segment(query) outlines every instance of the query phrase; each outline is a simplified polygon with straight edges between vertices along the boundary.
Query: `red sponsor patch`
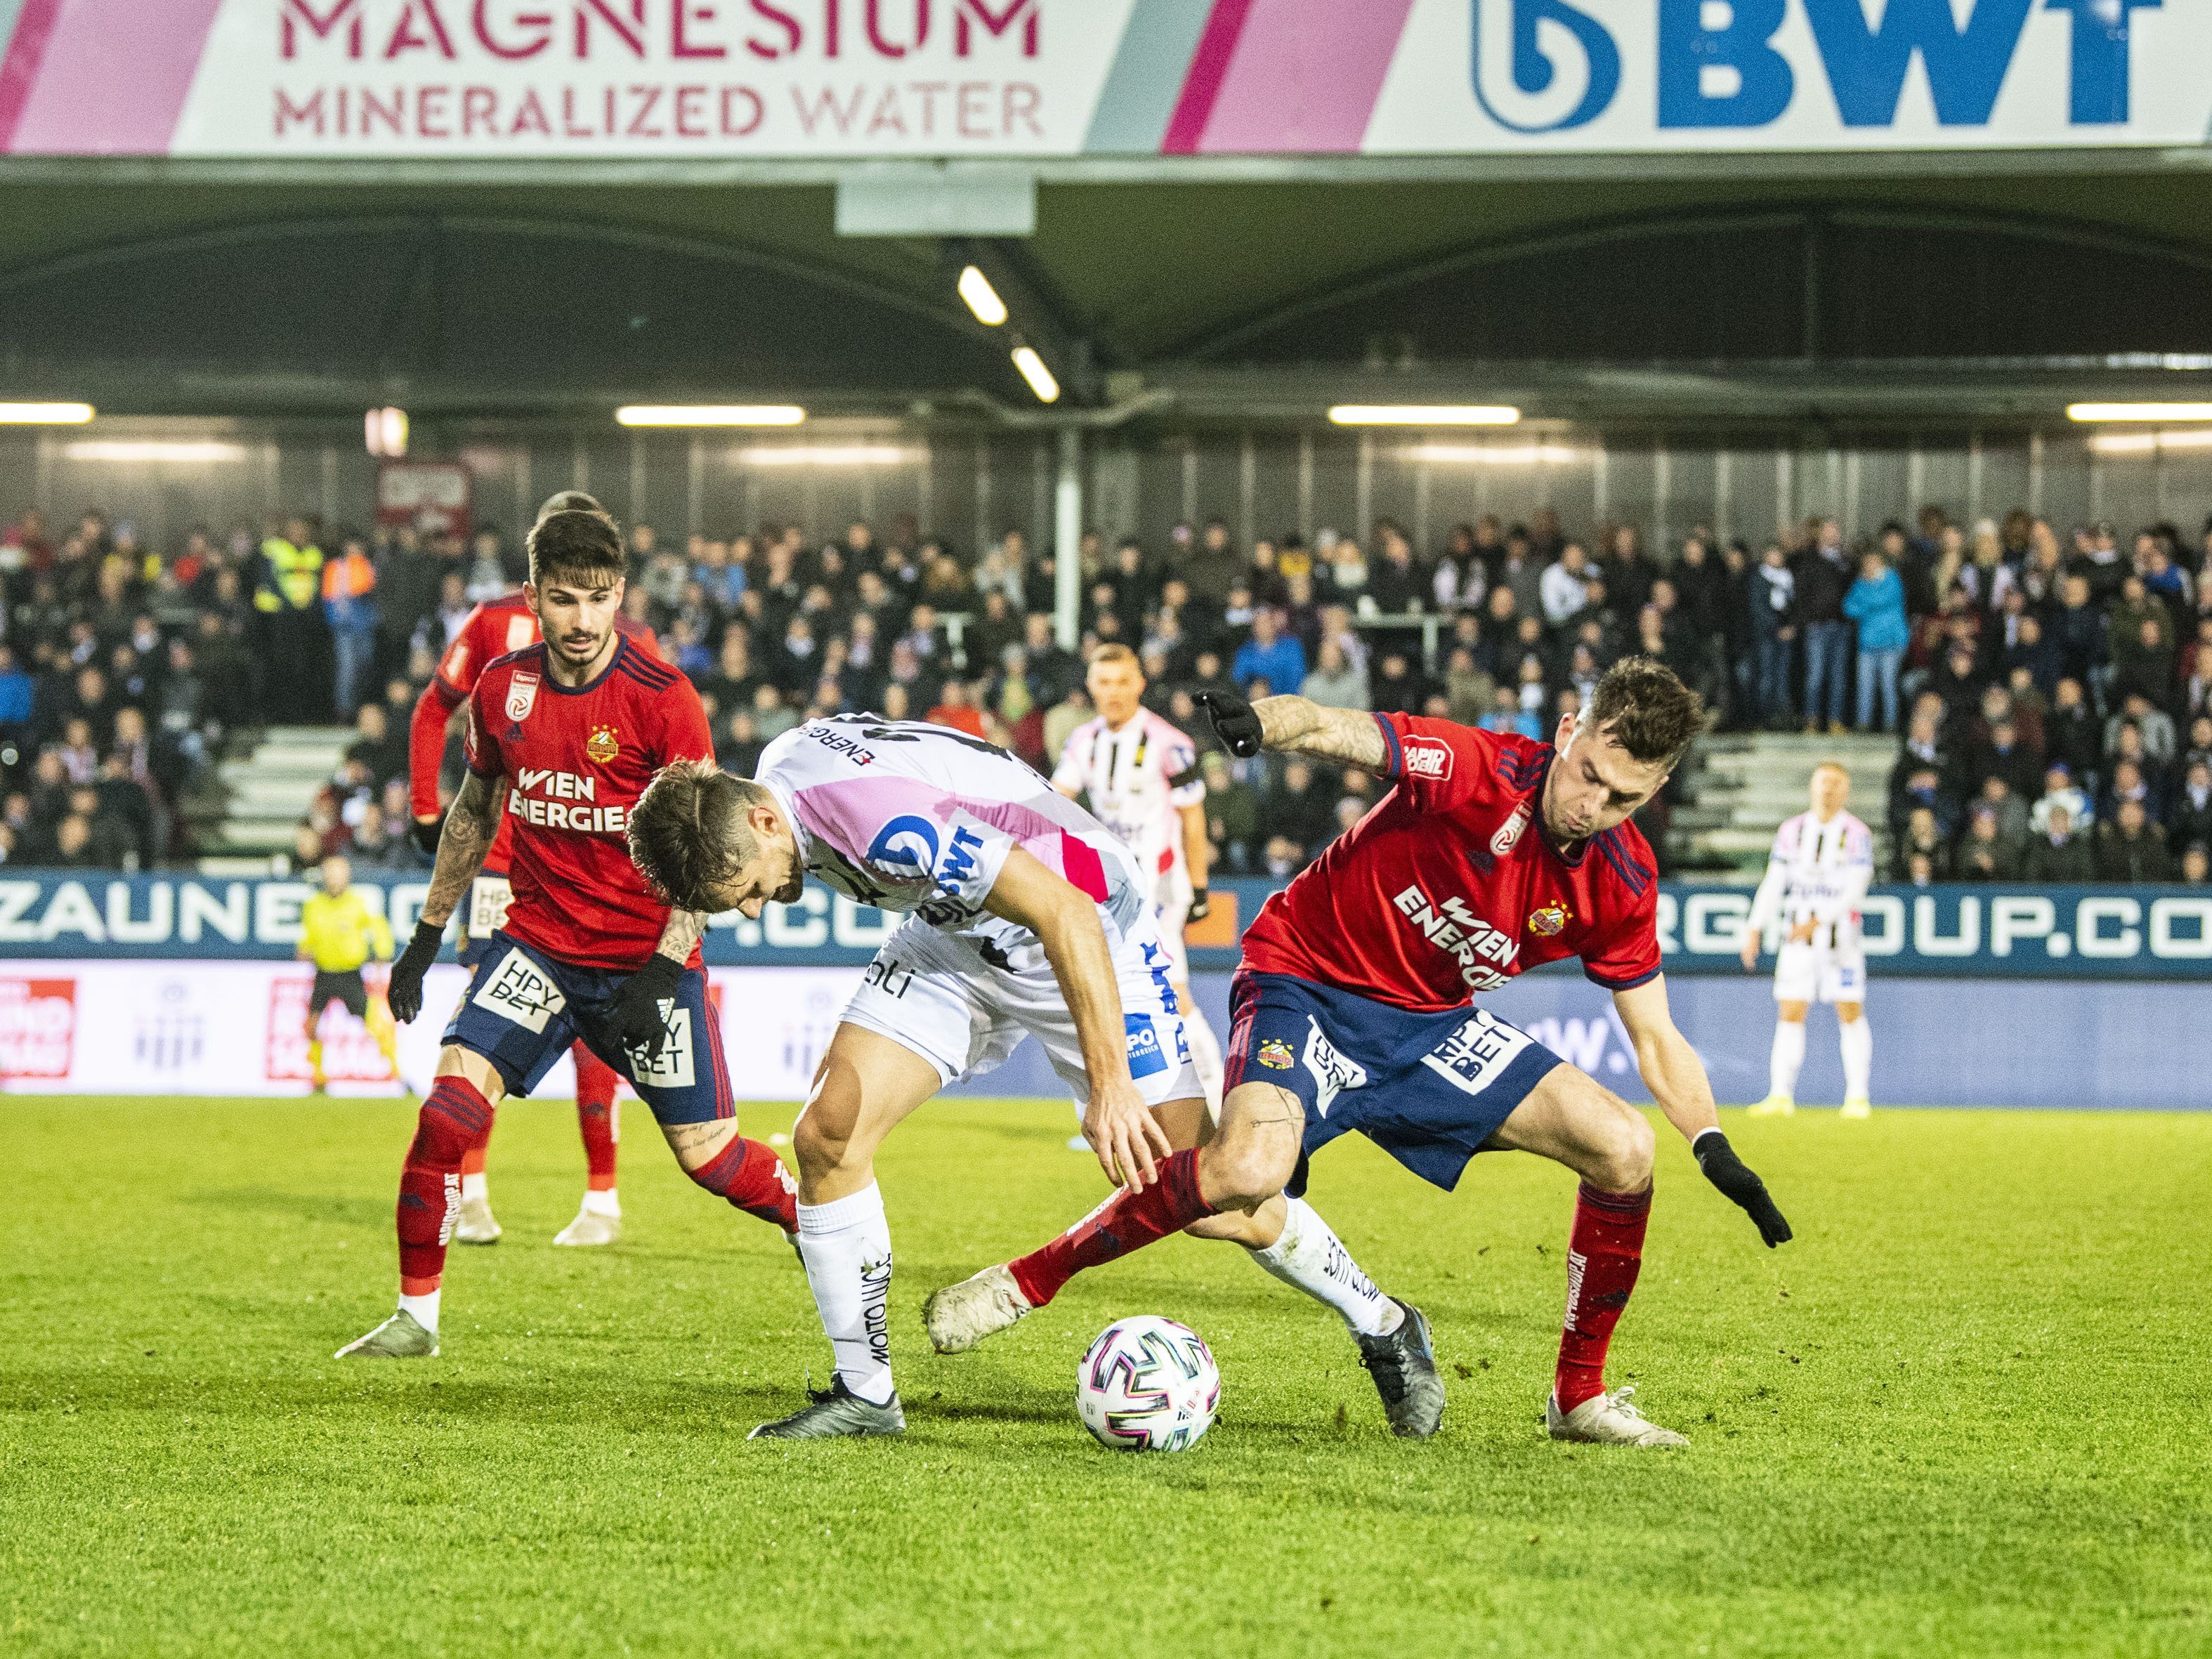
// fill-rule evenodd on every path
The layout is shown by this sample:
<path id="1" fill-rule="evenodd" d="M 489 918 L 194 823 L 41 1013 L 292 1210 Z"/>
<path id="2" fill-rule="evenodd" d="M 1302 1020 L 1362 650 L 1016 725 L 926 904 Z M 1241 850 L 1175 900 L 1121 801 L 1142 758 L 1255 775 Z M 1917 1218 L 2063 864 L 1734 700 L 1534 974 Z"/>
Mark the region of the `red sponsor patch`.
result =
<path id="1" fill-rule="evenodd" d="M 1418 738 L 1407 738 L 1402 740 L 1403 768 L 1406 775 L 1431 781 L 1447 781 L 1451 775 L 1453 752 L 1449 746 L 1442 743 Z"/>
<path id="2" fill-rule="evenodd" d="M 75 1024 L 75 979 L 0 977 L 0 1078 L 62 1079 L 71 1073 Z"/>

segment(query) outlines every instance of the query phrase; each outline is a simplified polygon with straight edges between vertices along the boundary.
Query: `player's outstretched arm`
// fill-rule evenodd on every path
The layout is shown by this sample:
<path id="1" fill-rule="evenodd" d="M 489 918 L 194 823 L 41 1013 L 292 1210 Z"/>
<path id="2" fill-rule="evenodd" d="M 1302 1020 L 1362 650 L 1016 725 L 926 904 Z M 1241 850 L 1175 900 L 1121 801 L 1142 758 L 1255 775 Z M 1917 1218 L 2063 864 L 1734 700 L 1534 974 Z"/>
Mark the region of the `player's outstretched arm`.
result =
<path id="1" fill-rule="evenodd" d="M 428 893 L 412 939 L 393 966 L 386 999 L 396 1021 L 409 1023 L 421 1012 L 423 978 L 436 955 L 444 928 L 478 872 L 496 831 L 499 806 L 498 780 L 483 776 L 471 769 L 444 823 Z"/>
<path id="2" fill-rule="evenodd" d="M 1138 1092 L 1128 1067 L 1127 1032 L 1113 961 L 1094 901 L 1024 849 L 1011 850 L 984 902 L 989 913 L 1037 934 L 1076 1026 L 1091 1091 L 1083 1127 L 1109 1179 L 1133 1189 L 1156 1180 L 1155 1156 L 1164 1158 L 1174 1150 Z"/>
<path id="3" fill-rule="evenodd" d="M 1381 771 L 1389 759 L 1383 737 L 1372 714 L 1327 708 L 1297 696 L 1273 696 L 1254 704 L 1230 692 L 1203 692 L 1196 699 L 1209 717 L 1220 740 L 1235 754 L 1248 758 L 1265 750 L 1301 752 L 1342 764 Z"/>
<path id="4" fill-rule="evenodd" d="M 1770 1249 L 1792 1237 L 1791 1230 L 1759 1179 L 1736 1155 L 1719 1126 L 1711 1084 L 1700 1059 L 1672 1020 L 1662 975 L 1640 986 L 1614 993 L 1614 1005 L 1635 1051 L 1640 1076 L 1671 1123 L 1688 1139 L 1704 1175 L 1725 1195 L 1746 1210 Z"/>

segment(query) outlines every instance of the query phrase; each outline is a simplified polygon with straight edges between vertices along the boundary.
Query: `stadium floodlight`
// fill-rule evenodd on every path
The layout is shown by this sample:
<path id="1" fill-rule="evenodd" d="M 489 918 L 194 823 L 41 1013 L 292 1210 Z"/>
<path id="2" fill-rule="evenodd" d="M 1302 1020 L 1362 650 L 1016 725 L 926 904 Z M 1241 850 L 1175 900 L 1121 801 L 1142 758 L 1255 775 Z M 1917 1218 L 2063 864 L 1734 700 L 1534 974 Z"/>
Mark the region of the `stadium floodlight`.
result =
<path id="1" fill-rule="evenodd" d="M 70 460 L 116 463 L 156 463 L 192 465 L 240 462 L 248 457 L 247 447 L 240 443 L 216 441 L 112 440 L 80 440 L 65 445 L 62 453 Z"/>
<path id="2" fill-rule="evenodd" d="M 2094 403 L 2085 402 L 2069 404 L 2066 412 L 2069 419 L 2077 422 L 2156 422 L 2212 421 L 2212 402 L 2169 402 Z"/>
<path id="3" fill-rule="evenodd" d="M 784 427 L 799 425 L 806 419 L 805 410 L 795 405 L 766 404 L 757 405 L 625 405 L 616 411 L 617 422 L 630 428 Z"/>
<path id="4" fill-rule="evenodd" d="M 1038 399 L 1046 404 L 1055 402 L 1061 393 L 1059 383 L 1042 358 L 1033 348 L 1024 344 L 1016 348 L 1012 354 L 1013 362 Z"/>
<path id="5" fill-rule="evenodd" d="M 957 288 L 960 296 L 977 319 L 987 326 L 995 327 L 1005 324 L 1009 315 L 1007 307 L 985 274 L 975 264 L 968 264 L 960 273 Z"/>
<path id="6" fill-rule="evenodd" d="M 78 402 L 0 402 L 0 424 L 47 425 L 71 425 L 86 423 L 94 419 L 96 411 L 91 404 Z"/>
<path id="7" fill-rule="evenodd" d="M 1522 417 L 1520 409 L 1505 405 L 1384 405 L 1343 404 L 1331 407 L 1328 412 L 1330 422 L 1340 425 L 1466 426 L 1507 426 L 1517 423 Z"/>
<path id="8" fill-rule="evenodd" d="M 858 466 L 900 465 L 917 458 L 913 451 L 893 446 L 858 444 L 833 446 L 785 446 L 747 447 L 738 452 L 738 459 L 747 465 L 770 466 Z"/>
<path id="9" fill-rule="evenodd" d="M 409 433 L 409 417 L 404 410 L 394 406 L 368 410 L 365 417 L 365 438 L 368 453 L 374 457 L 398 459 L 406 455 Z"/>

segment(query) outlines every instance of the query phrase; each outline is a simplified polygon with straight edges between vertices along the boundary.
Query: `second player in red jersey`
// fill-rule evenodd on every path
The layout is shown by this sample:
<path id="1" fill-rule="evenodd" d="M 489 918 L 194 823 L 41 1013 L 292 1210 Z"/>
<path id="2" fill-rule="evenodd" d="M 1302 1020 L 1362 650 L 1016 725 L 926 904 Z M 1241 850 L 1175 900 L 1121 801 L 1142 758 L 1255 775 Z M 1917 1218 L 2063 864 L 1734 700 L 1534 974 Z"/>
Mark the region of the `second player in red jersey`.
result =
<path id="1" fill-rule="evenodd" d="M 410 773 L 414 835 L 424 851 L 434 854 L 443 819 L 439 783 L 448 726 L 455 710 L 465 704 L 485 667 L 498 658 L 538 643 L 538 617 L 521 591 L 478 604 L 464 620 L 415 707 L 410 726 Z M 586 1157 L 586 1188 L 576 1217 L 555 1236 L 556 1244 L 596 1247 L 617 1242 L 623 1224 L 617 1177 L 620 1113 L 617 1074 L 580 1041 L 572 1047 L 580 1133 Z M 504 919 L 511 897 L 512 830 L 505 816 L 462 908 L 458 951 L 460 964 L 473 970 Z M 486 1171 L 487 1144 L 471 1147 L 462 1163 L 461 1200 L 453 1237 L 469 1245 L 495 1243 L 503 1232 L 491 1209 Z M 557 511 L 604 512 L 593 496 L 574 489 L 556 494 L 539 508 L 538 519 Z M 651 633 L 618 617 L 617 625 L 643 649 L 654 648 Z"/>
<path id="2" fill-rule="evenodd" d="M 468 775 L 446 821 L 420 924 L 392 973 L 390 1006 L 403 1023 L 421 1012 L 423 976 L 502 819 L 512 828 L 514 899 L 447 1028 L 435 1083 L 422 1108 L 403 1174 L 398 1212 L 401 1298 L 394 1316 L 340 1352 L 343 1358 L 434 1356 L 446 1251 L 459 1205 L 462 1156 L 487 1134 L 496 1102 L 509 1093 L 529 1094 L 577 1039 L 634 1082 L 690 1178 L 740 1209 L 795 1231 L 795 1187 L 774 1152 L 739 1134 L 717 1019 L 699 959 L 705 915 L 675 910 L 653 895 L 628 853 L 629 814 L 655 772 L 673 760 L 712 760 L 704 710 L 690 682 L 617 631 L 625 561 L 620 532 L 603 512 L 558 511 L 542 518 L 531 533 L 528 599 L 541 626 L 538 643 L 490 663 L 469 694 Z"/>
<path id="3" fill-rule="evenodd" d="M 1686 1443 L 1603 1384 L 1606 1349 L 1637 1278 L 1651 1194 L 1655 1137 L 1645 1116 L 1507 1022 L 1469 1003 L 1532 965 L 1572 956 L 1609 992 L 1650 1094 L 1692 1145 L 1705 1176 L 1749 1213 L 1770 1248 L 1790 1237 L 1787 1223 L 1720 1130 L 1704 1066 L 1670 1019 L 1656 940 L 1655 860 L 1628 817 L 1662 787 L 1704 719 L 1698 698 L 1656 662 L 1633 658 L 1615 665 L 1549 746 L 1424 719 L 1328 709 L 1298 697 L 1206 699 L 1218 736 L 1239 756 L 1291 750 L 1378 773 L 1395 786 L 1385 799 L 1267 904 L 1244 938 L 1245 961 L 1234 986 L 1224 1113 L 1212 1141 L 1166 1160 L 1156 1187 L 1121 1194 L 1044 1248 L 938 1293 L 929 1304 L 932 1338 L 954 1352 L 1049 1301 L 1073 1274 L 1225 1210 L 1246 1211 L 1304 1190 L 1310 1158 L 1346 1133 L 1358 1132 L 1420 1176 L 1450 1190 L 1477 1152 L 1519 1149 L 1556 1159 L 1583 1177 L 1568 1248 L 1568 1310 L 1546 1419 L 1554 1438 L 1656 1446 Z M 1444 1396 L 1425 1321 L 1407 1305 L 1395 1351 L 1365 1353 L 1401 1435 L 1434 1432 Z"/>

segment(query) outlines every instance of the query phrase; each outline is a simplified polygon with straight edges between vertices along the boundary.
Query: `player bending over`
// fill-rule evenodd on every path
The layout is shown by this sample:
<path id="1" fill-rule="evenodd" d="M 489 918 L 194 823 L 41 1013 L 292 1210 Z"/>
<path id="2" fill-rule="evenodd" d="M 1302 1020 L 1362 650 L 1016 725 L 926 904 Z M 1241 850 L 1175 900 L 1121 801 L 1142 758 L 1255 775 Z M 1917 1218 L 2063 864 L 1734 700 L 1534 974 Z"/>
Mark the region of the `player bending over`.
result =
<path id="1" fill-rule="evenodd" d="M 322 1093 L 327 1086 L 319 1026 L 331 1003 L 338 1002 L 367 1026 L 397 1081 L 399 1078 L 395 1035 L 388 1012 L 370 1000 L 362 970 L 372 954 L 380 961 L 390 961 L 394 945 L 388 923 L 352 888 L 350 865 L 343 856 L 325 857 L 320 866 L 321 891 L 310 896 L 302 906 L 298 956 L 316 968 L 304 1022 L 313 1091 Z"/>
<path id="2" fill-rule="evenodd" d="M 624 589 L 622 537 L 604 514 L 563 510 L 541 520 L 529 535 L 530 581 L 524 592 L 543 631 L 540 642 L 489 663 L 470 693 L 465 742 L 469 773 L 446 821 L 420 924 L 392 974 L 390 1000 L 396 1018 L 409 1022 L 422 1011 L 422 983 L 446 924 L 479 870 L 503 807 L 514 831 L 513 902 L 444 1033 L 444 1048 L 404 1166 L 397 1215 L 401 1268 L 398 1310 L 338 1357 L 434 1355 L 446 1248 L 458 1209 L 463 1154 L 488 1136 L 495 1104 L 507 1093 L 529 1094 L 576 1039 L 631 1078 L 687 1174 L 702 1187 L 790 1233 L 797 1228 L 791 1177 L 772 1150 L 741 1136 L 698 948 L 705 915 L 672 908 L 647 890 L 626 846 L 629 812 L 656 770 L 671 761 L 712 757 L 704 708 L 688 679 L 643 652 L 614 626 Z"/>
<path id="3" fill-rule="evenodd" d="M 1397 787 L 1263 908 L 1243 940 L 1220 1131 L 1207 1146 L 1169 1158 L 1156 1185 L 1125 1192 L 1043 1249 L 937 1293 L 925 1314 L 939 1351 L 961 1351 L 1050 1300 L 1072 1275 L 1203 1218 L 1261 1206 L 1304 1189 L 1310 1156 L 1355 1128 L 1423 1177 L 1449 1191 L 1477 1151 L 1526 1150 L 1561 1162 L 1583 1178 L 1571 1232 L 1566 1316 L 1546 1421 L 1553 1437 L 1643 1445 L 1686 1444 L 1603 1384 L 1606 1347 L 1637 1279 L 1652 1188 L 1654 1137 L 1646 1117 L 1519 1030 L 1468 1002 L 1529 967 L 1572 955 L 1613 995 L 1645 1083 L 1715 1185 L 1748 1212 L 1770 1248 L 1790 1237 L 1788 1224 L 1720 1130 L 1704 1067 L 1669 1016 L 1655 929 L 1656 885 L 1650 848 L 1627 818 L 1658 790 L 1701 725 L 1699 701 L 1667 669 L 1646 659 L 1626 659 L 1605 673 L 1582 716 L 1563 716 L 1553 746 L 1415 715 L 1339 712 L 1295 696 L 1204 699 L 1218 734 L 1236 754 L 1295 750 L 1382 774 Z"/>
<path id="4" fill-rule="evenodd" d="M 866 970 L 820 1065 L 793 1138 L 799 1166 L 799 1248 L 836 1361 L 834 1383 L 795 1414 L 754 1431 L 777 1439 L 899 1434 L 905 1422 L 890 1370 L 887 1316 L 893 1251 L 872 1158 L 892 1127 L 949 1084 L 994 1068 L 1032 1034 L 1085 1108 L 1085 1130 L 1105 1173 L 1131 1193 L 1150 1192 L 1163 1157 L 1198 1142 L 1208 1120 L 1150 902 L 1153 885 L 1124 844 L 1006 751 L 950 728 L 858 715 L 808 721 L 769 744 L 751 781 L 702 765 L 671 767 L 633 813 L 631 846 L 640 867 L 679 907 L 757 916 L 766 902 L 796 902 L 809 871 L 858 902 L 909 914 Z M 1347 1320 L 1398 1432 L 1431 1433 L 1443 1404 L 1420 1316 L 1379 1294 L 1314 1211 L 1279 1199 L 1193 1229 L 1243 1244 L 1264 1269 L 1333 1307 Z"/>
<path id="5" fill-rule="evenodd" d="M 1778 1005 L 1768 1097 L 1750 1109 L 1752 1115 L 1789 1115 L 1795 1112 L 1795 1086 L 1807 1049 L 1806 1018 L 1813 1000 L 1835 1006 L 1845 1085 L 1843 1118 L 1870 1117 L 1869 1088 L 1873 1039 L 1863 1010 L 1866 969 L 1859 908 L 1874 877 L 1873 838 L 1867 826 L 1844 809 L 1850 790 L 1850 775 L 1841 765 L 1830 761 L 1815 769 L 1808 786 L 1810 810 L 1781 824 L 1744 928 L 1741 957 L 1747 971 L 1755 967 L 1763 940 L 1771 932 L 1778 943 L 1773 994 Z"/>
<path id="6" fill-rule="evenodd" d="M 524 592 L 478 605 L 469 612 L 415 708 L 409 732 L 414 837 L 423 850 L 434 855 L 443 821 L 439 798 L 439 778 L 448 725 L 453 711 L 465 702 L 485 666 L 500 656 L 535 645 L 540 638 L 538 620 Z M 620 1235 L 621 1212 L 617 1182 L 619 1107 L 616 1072 L 580 1040 L 572 1046 L 579 1125 L 587 1163 L 587 1187 L 576 1217 L 554 1237 L 555 1244 L 581 1247 L 613 1243 Z M 514 843 L 509 817 L 504 816 L 463 908 L 457 951 L 462 967 L 474 972 L 501 925 L 514 895 L 508 875 Z M 475 1245 L 494 1244 L 502 1232 L 489 1203 L 485 1139 L 464 1152 L 455 1241 Z M 568 489 L 550 496 L 538 510 L 538 520 L 560 510 L 605 514 L 594 496 Z M 618 616 L 616 623 L 637 647 L 657 655 L 650 632 Z"/>
<path id="7" fill-rule="evenodd" d="M 1070 799 L 1086 797 L 1091 813 L 1130 848 L 1151 886 L 1148 896 L 1210 1113 L 1218 1116 L 1222 1094 L 1222 1057 L 1217 1040 L 1190 994 L 1186 927 L 1206 915 L 1210 851 L 1196 748 L 1186 734 L 1140 703 L 1146 683 L 1135 653 L 1125 645 L 1108 644 L 1097 647 L 1087 670 L 1086 688 L 1099 714 L 1069 734 L 1050 781 Z"/>

